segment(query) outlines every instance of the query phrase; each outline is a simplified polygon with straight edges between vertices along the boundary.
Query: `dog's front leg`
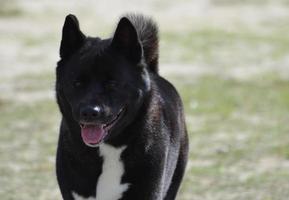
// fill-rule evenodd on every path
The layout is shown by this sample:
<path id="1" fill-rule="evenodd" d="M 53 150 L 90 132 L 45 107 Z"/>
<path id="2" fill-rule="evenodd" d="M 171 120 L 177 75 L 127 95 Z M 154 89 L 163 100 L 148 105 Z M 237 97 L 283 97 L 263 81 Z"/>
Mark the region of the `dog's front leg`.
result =
<path id="1" fill-rule="evenodd" d="M 137 166 L 131 167 L 127 174 L 124 178 L 125 181 L 127 178 L 129 185 L 128 190 L 123 194 L 121 200 L 163 200 L 165 196 L 165 188 L 168 188 L 168 183 L 166 183 L 166 178 L 165 174 L 166 170 L 166 156 L 164 152 L 159 152 L 159 153 L 146 157 L 143 162 L 137 164 Z"/>

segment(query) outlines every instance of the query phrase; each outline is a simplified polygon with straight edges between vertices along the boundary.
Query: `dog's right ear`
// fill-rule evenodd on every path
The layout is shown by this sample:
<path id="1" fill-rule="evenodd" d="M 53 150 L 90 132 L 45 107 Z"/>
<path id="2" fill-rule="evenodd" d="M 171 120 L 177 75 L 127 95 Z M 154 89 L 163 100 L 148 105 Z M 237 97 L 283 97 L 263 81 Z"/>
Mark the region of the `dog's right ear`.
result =
<path id="1" fill-rule="evenodd" d="M 79 23 L 75 15 L 70 14 L 66 16 L 62 31 L 62 38 L 60 48 L 60 56 L 62 59 L 67 58 L 70 56 L 77 50 L 81 47 L 84 42 L 85 36 L 81 31 L 79 27 Z"/>

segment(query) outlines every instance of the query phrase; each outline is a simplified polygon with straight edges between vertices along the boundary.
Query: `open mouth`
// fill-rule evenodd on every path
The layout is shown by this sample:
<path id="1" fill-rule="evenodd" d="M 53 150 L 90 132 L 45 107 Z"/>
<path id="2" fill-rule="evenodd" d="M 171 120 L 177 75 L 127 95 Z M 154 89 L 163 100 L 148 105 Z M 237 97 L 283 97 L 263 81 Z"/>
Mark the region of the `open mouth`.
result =
<path id="1" fill-rule="evenodd" d="M 96 147 L 101 143 L 108 133 L 111 128 L 117 123 L 122 116 L 124 112 L 124 106 L 113 119 L 107 123 L 103 124 L 97 123 L 89 123 L 81 122 L 80 124 L 81 130 L 81 134 L 83 141 L 87 146 L 92 147 Z"/>

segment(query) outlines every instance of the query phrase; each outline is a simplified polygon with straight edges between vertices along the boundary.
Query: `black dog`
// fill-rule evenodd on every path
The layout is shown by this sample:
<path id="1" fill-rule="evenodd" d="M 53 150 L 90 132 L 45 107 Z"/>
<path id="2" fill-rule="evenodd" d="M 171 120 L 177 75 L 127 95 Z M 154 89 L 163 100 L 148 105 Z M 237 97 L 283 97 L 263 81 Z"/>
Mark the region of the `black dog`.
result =
<path id="1" fill-rule="evenodd" d="M 57 154 L 57 176 L 62 195 L 65 200 L 172 200 L 176 197 L 185 169 L 188 151 L 188 142 L 182 104 L 180 97 L 174 87 L 158 74 L 158 42 L 157 27 L 153 21 L 140 15 L 129 15 L 122 18 L 119 22 L 113 37 L 103 40 L 99 38 L 87 37 L 80 31 L 77 17 L 68 14 L 64 23 L 60 51 L 61 60 L 58 62 L 56 88 L 57 100 L 62 116 Z"/>

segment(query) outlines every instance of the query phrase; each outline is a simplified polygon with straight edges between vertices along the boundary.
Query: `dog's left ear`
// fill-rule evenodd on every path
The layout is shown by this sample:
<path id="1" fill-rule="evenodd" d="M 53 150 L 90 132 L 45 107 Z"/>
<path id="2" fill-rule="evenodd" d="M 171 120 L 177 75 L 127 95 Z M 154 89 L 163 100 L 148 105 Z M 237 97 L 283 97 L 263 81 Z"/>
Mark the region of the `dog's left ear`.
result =
<path id="1" fill-rule="evenodd" d="M 122 17 L 118 24 L 112 40 L 111 46 L 124 55 L 130 60 L 136 63 L 137 63 L 141 60 L 142 54 L 142 49 L 138 36 L 137 32 L 134 26 L 128 18 L 124 17 Z"/>
<path id="2" fill-rule="evenodd" d="M 84 42 L 85 36 L 81 31 L 79 27 L 79 23 L 75 15 L 70 14 L 68 15 L 67 15 L 63 26 L 62 33 L 62 38 L 60 48 L 60 56 L 62 59 L 67 58 L 70 56 L 77 50 L 81 47 Z"/>

